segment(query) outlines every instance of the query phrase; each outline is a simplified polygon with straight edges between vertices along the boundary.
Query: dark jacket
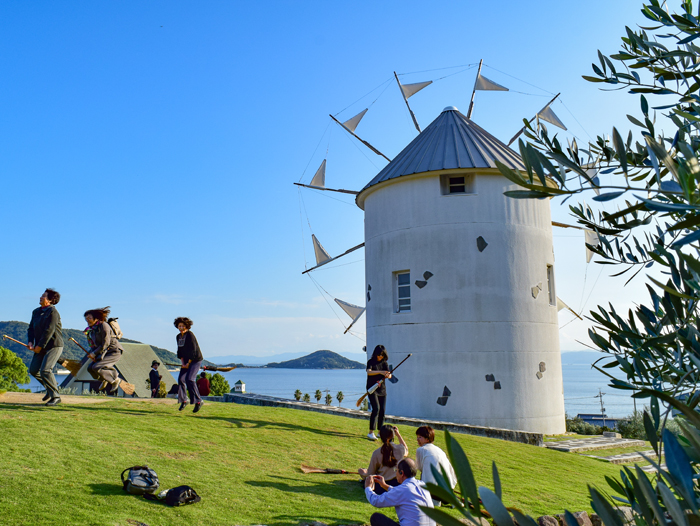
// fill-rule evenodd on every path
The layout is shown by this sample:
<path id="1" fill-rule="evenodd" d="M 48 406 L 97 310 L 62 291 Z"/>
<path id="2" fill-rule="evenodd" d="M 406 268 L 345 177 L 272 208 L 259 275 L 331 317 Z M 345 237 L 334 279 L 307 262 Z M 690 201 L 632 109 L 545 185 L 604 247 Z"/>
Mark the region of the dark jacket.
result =
<path id="1" fill-rule="evenodd" d="M 44 350 L 48 350 L 56 347 L 63 347 L 62 328 L 60 316 L 55 306 L 51 305 L 45 308 L 41 307 L 37 308 L 32 312 L 32 317 L 28 329 L 28 342 L 40 347 Z"/>
<path id="2" fill-rule="evenodd" d="M 191 331 L 187 331 L 182 338 L 181 334 L 177 334 L 176 341 L 178 346 L 177 355 L 178 358 L 185 361 L 186 364 L 189 360 L 194 363 L 204 360 L 202 354 L 195 336 Z"/>
<path id="3" fill-rule="evenodd" d="M 152 389 L 158 389 L 160 385 L 160 381 L 161 375 L 159 375 L 158 371 L 152 368 L 150 369 L 149 376 L 151 388 Z"/>
<path id="4" fill-rule="evenodd" d="M 377 371 L 389 371 L 389 368 L 387 360 L 378 361 L 374 358 L 371 358 L 367 363 L 366 370 Z M 384 377 L 380 375 L 367 375 L 366 389 L 368 390 Z M 379 396 L 386 396 L 386 381 L 374 392 Z"/>
<path id="5" fill-rule="evenodd" d="M 91 348 L 91 352 L 95 354 L 97 360 L 102 359 L 106 353 L 114 353 L 116 352 L 123 353 L 123 349 L 110 326 L 107 322 L 100 322 L 91 327 L 91 339 L 95 346 Z"/>

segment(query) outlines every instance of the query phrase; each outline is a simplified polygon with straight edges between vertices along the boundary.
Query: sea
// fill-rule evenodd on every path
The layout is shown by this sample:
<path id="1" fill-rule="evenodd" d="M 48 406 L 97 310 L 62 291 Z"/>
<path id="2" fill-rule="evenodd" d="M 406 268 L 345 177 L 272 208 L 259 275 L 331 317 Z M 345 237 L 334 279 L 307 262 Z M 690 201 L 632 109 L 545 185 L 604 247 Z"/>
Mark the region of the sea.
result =
<path id="1" fill-rule="evenodd" d="M 230 372 L 222 373 L 232 387 L 240 379 L 246 386 L 246 392 L 291 399 L 297 389 L 310 395 L 313 401 L 316 390 L 322 390 L 324 400 L 327 391 L 333 396 L 333 405 L 337 405 L 336 395 L 338 391 L 342 391 L 344 396 L 341 406 L 350 407 L 364 392 L 366 375 L 364 370 L 326 370 L 304 369 L 254 368 L 241 368 Z M 602 354 L 591 352 L 562 352 L 562 368 L 564 388 L 564 399 L 567 415 L 574 416 L 580 413 L 588 413 L 601 414 L 601 393 L 603 411 L 608 417 L 618 418 L 630 415 L 635 409 L 635 402 L 630 396 L 629 392 L 611 388 L 607 377 L 590 366 Z M 32 378 L 32 382 L 23 387 L 36 391 L 40 389 L 38 382 Z M 643 401 L 637 401 L 636 409 L 643 410 Z M 62 376 L 57 381 L 62 382 Z"/>

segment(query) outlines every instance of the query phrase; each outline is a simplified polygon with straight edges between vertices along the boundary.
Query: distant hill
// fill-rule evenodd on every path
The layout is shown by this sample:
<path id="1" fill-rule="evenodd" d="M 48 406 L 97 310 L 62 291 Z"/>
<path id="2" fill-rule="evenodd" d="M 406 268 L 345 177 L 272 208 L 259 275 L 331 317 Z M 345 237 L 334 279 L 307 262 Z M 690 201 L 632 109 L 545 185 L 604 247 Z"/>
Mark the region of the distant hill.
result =
<path id="1" fill-rule="evenodd" d="M 81 360 L 85 355 L 84 351 L 79 348 L 76 344 L 68 339 L 72 337 L 87 349 L 89 348 L 85 334 L 80 330 L 63 328 L 64 348 L 62 355 L 59 361 L 67 359 L 72 360 Z M 16 321 L 7 321 L 5 322 L 0 322 L 0 335 L 6 335 L 21 341 L 25 342 L 27 337 L 28 323 Z M 28 368 L 34 353 L 26 348 L 10 340 L 0 337 L 0 346 L 4 347 L 12 351 L 21 358 Z M 175 354 L 165 349 L 159 348 L 151 345 L 161 363 L 178 364 L 179 360 Z M 143 343 L 138 341 L 124 338 L 120 341 L 127 343 Z M 215 365 L 205 360 L 202 365 Z"/>
<path id="2" fill-rule="evenodd" d="M 320 350 L 303 357 L 281 362 L 275 362 L 267 364 L 267 368 L 309 369 L 364 369 L 366 364 L 350 360 L 330 350 Z"/>

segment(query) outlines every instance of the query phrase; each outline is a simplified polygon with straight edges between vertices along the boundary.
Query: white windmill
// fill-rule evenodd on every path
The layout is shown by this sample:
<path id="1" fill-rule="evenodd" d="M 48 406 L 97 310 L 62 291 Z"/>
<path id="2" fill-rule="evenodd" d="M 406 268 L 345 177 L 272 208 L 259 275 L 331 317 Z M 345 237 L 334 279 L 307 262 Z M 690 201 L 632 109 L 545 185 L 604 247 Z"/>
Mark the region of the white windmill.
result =
<path id="1" fill-rule="evenodd" d="M 366 308 L 335 300 L 352 319 L 350 326 L 366 311 L 368 354 L 380 343 L 398 358 L 412 352 L 412 364 L 402 367 L 401 382 L 392 386 L 387 409 L 389 414 L 551 434 L 565 432 L 563 391 L 557 310 L 568 307 L 556 297 L 550 209 L 549 200 L 517 200 L 502 195 L 517 188 L 496 169 L 496 160 L 517 171 L 525 168 L 519 155 L 453 107 L 448 107 L 421 132 L 410 106 L 408 107 L 419 134 L 359 192 L 325 189 L 325 159 L 308 187 L 356 194 L 356 203 L 365 213 L 365 242 L 333 258 L 313 236 L 317 264 L 307 272 L 365 246 Z M 474 90 L 508 90 L 482 76 L 480 63 Z M 379 151 L 355 135 L 355 129 L 366 110 L 340 125 L 381 156 Z M 399 83 L 404 101 L 431 82 L 403 86 Z M 561 124 L 549 107 L 556 97 L 535 117 Z M 473 111 L 473 94 L 468 115 Z"/>

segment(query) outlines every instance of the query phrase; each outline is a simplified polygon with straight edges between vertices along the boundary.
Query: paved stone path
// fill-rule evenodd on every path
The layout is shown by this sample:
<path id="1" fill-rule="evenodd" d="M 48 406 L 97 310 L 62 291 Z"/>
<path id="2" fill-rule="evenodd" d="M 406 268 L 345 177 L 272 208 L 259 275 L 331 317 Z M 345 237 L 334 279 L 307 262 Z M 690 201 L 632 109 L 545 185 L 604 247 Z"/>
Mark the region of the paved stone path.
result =
<path id="1" fill-rule="evenodd" d="M 603 457 L 597 457 L 608 461 L 609 462 L 615 464 L 620 464 L 642 462 L 647 460 L 641 455 L 643 454 L 647 457 L 655 460 L 657 456 L 654 450 L 646 450 L 644 451 L 633 452 Z"/>
<path id="2" fill-rule="evenodd" d="M 553 442 L 545 442 L 545 447 L 556 450 L 566 452 L 573 452 L 575 453 L 603 449 L 633 447 L 647 447 L 645 441 L 628 439 L 605 437 L 593 437 L 591 438 L 566 440 Z"/>

